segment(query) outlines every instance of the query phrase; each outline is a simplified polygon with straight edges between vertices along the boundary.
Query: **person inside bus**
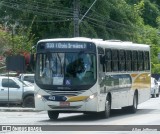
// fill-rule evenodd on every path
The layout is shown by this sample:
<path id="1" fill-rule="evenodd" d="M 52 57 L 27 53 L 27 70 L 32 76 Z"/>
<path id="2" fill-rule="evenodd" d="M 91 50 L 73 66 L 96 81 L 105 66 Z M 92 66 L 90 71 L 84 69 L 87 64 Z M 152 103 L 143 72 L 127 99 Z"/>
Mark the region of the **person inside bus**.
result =
<path id="1" fill-rule="evenodd" d="M 90 74 L 91 68 L 91 59 L 89 54 L 82 54 L 80 57 L 81 61 L 81 65 L 79 65 L 79 68 L 81 67 L 81 68 L 81 70 L 76 72 L 78 73 L 76 74 L 79 79 L 81 80 L 85 77 L 91 77 L 91 72 Z M 82 68 L 81 66 L 82 66 L 83 66 Z"/>
<path id="2" fill-rule="evenodd" d="M 43 70 L 42 75 L 44 78 L 45 85 L 46 84 L 51 84 L 52 72 L 50 68 L 49 60 L 47 58 L 44 69 Z"/>
<path id="3" fill-rule="evenodd" d="M 54 53 L 51 55 L 50 62 L 50 66 L 52 70 L 52 72 L 54 75 L 59 74 L 63 74 L 64 72 L 63 73 L 64 69 L 63 71 L 64 63 L 64 53 Z"/>

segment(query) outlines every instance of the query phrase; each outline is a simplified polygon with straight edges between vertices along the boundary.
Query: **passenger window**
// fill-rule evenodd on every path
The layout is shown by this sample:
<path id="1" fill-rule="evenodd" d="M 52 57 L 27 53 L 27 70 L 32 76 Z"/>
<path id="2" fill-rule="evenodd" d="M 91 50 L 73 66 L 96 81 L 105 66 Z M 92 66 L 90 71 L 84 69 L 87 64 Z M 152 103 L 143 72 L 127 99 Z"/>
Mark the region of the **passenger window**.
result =
<path id="1" fill-rule="evenodd" d="M 137 51 L 132 51 L 132 69 L 133 71 L 137 71 L 138 67 L 137 69 L 137 63 L 138 59 L 137 55 L 138 57 Z"/>
<path id="2" fill-rule="evenodd" d="M 144 69 L 144 64 L 143 66 L 144 62 L 143 53 L 144 52 L 140 51 L 138 53 L 138 70 L 141 71 Z"/>
<path id="3" fill-rule="evenodd" d="M 98 47 L 98 54 L 104 54 L 104 49 L 100 47 Z"/>
<path id="4" fill-rule="evenodd" d="M 116 50 L 112 50 L 112 71 L 118 71 L 118 51 Z"/>
<path id="5" fill-rule="evenodd" d="M 144 70 L 149 70 L 150 68 L 150 67 L 149 60 L 150 62 L 149 57 L 149 52 L 144 52 Z"/>
<path id="6" fill-rule="evenodd" d="M 125 59 L 125 51 L 124 50 L 120 50 L 119 53 L 119 71 L 125 71 L 126 70 Z"/>
<path id="7" fill-rule="evenodd" d="M 99 61 L 99 69 L 103 72 L 105 72 L 105 62 L 104 49 L 100 47 L 98 47 Z"/>
<path id="8" fill-rule="evenodd" d="M 99 65 L 98 63 L 99 67 L 99 72 L 98 70 L 99 76 L 99 83 L 101 83 L 105 76 L 105 72 L 104 74 L 105 70 L 105 58 L 104 60 L 105 56 L 101 55 L 98 56 L 99 60 Z"/>
<path id="9" fill-rule="evenodd" d="M 111 70 L 111 52 L 113 52 L 109 49 L 105 49 L 105 60 L 106 72 L 111 72 L 112 68 Z"/>
<path id="10" fill-rule="evenodd" d="M 2 79 L 2 87 L 6 87 L 9 88 L 7 87 L 12 88 L 21 88 L 17 85 L 18 84 L 13 81 L 14 80 L 8 79 L 10 80 L 6 79 Z"/>
<path id="11" fill-rule="evenodd" d="M 105 59 L 103 58 L 106 58 L 102 55 L 99 55 L 99 62 L 100 60 L 99 65 L 99 69 L 101 72 L 105 72 Z"/>
<path id="12" fill-rule="evenodd" d="M 131 69 L 132 63 L 131 65 L 132 61 L 131 63 L 132 58 L 132 54 L 131 51 L 126 51 L 126 71 L 131 71 L 132 67 Z"/>

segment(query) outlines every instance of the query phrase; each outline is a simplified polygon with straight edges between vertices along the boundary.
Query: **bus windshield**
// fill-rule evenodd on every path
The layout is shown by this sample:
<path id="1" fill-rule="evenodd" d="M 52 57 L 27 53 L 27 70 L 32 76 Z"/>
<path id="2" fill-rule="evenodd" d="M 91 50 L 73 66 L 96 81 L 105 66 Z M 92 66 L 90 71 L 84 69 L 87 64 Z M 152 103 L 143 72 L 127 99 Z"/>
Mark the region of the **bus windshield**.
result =
<path id="1" fill-rule="evenodd" d="M 57 86 L 55 85 L 62 86 L 72 86 L 89 85 L 93 85 L 96 81 L 96 55 L 91 53 L 84 53 L 81 51 L 76 53 L 74 52 L 66 52 L 68 53 L 60 52 L 52 52 L 42 53 L 38 53 L 37 56 L 35 79 L 37 83 L 37 84 L 46 85 L 50 85 Z"/>

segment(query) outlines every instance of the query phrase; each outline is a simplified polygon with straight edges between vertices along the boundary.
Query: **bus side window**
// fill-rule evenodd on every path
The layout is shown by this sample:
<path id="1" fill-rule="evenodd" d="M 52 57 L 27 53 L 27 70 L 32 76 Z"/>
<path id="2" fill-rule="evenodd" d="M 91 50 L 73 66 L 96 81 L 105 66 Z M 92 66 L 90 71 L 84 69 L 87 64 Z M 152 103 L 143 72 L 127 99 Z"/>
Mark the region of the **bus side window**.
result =
<path id="1" fill-rule="evenodd" d="M 105 77 L 105 72 L 104 74 L 105 70 L 105 56 L 101 55 L 98 55 L 99 65 L 98 63 L 99 67 L 99 72 L 98 70 L 99 78 L 99 83 L 101 83 Z"/>
<path id="2" fill-rule="evenodd" d="M 131 71 L 131 65 L 132 67 L 131 61 L 132 57 L 131 53 L 132 55 L 131 51 L 126 51 L 126 71 Z"/>
<path id="3" fill-rule="evenodd" d="M 138 51 L 138 70 L 141 71 L 144 69 L 143 64 L 144 60 L 143 59 L 143 52 L 142 51 Z"/>
<path id="4" fill-rule="evenodd" d="M 111 72 L 112 71 L 111 66 L 111 52 L 113 52 L 109 49 L 105 49 L 105 62 L 106 72 Z"/>
<path id="5" fill-rule="evenodd" d="M 105 72 L 105 56 L 101 55 L 99 55 L 99 62 L 100 60 L 99 68 L 101 72 Z"/>
<path id="6" fill-rule="evenodd" d="M 119 71 L 125 71 L 126 69 L 125 64 L 126 66 L 125 61 L 126 63 L 125 58 L 125 51 L 123 50 L 119 50 Z"/>
<path id="7" fill-rule="evenodd" d="M 104 49 L 102 47 L 98 47 L 99 61 L 99 69 L 101 72 L 105 72 L 105 62 Z"/>
<path id="8" fill-rule="evenodd" d="M 137 71 L 138 67 L 137 69 L 137 63 L 138 59 L 137 55 L 138 57 L 137 51 L 132 51 L 132 71 Z"/>
<path id="9" fill-rule="evenodd" d="M 149 52 L 144 52 L 144 70 L 149 70 L 150 69 L 149 58 Z"/>
<path id="10" fill-rule="evenodd" d="M 118 71 L 118 51 L 116 50 L 112 50 L 112 71 Z"/>

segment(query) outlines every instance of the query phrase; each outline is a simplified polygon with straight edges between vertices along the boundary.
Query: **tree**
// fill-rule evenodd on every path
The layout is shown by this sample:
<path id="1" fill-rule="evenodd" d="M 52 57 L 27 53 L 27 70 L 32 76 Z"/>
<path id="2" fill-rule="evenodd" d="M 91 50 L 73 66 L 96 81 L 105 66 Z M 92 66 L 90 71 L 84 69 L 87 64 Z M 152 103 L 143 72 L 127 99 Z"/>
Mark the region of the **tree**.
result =
<path id="1" fill-rule="evenodd" d="M 158 34 L 160 30 L 159 25 L 160 20 L 158 16 L 160 15 L 159 2 L 158 0 L 97 0 L 95 4 L 87 14 L 79 25 L 80 30 L 80 36 L 88 37 L 93 38 L 112 39 L 116 39 L 151 45 L 152 57 L 152 72 L 156 74 L 157 69 L 156 65 L 160 63 L 157 58 L 157 54 L 159 53 L 160 41 Z M 74 19 L 73 14 L 73 0 L 55 0 L 18 0 L 14 1 L 8 0 L 2 0 L 0 3 L 0 22 L 5 30 L 9 28 L 7 37 L 7 41 L 13 48 L 12 49 L 16 52 L 24 50 L 24 51 L 28 51 L 35 42 L 40 39 L 47 38 L 73 37 L 74 33 L 73 23 Z M 93 2 L 93 0 L 80 0 L 80 4 L 79 19 L 81 19 Z M 16 28 L 12 28 L 16 25 Z M 10 36 L 14 33 L 14 36 Z M 14 42 L 15 43 L 14 48 L 13 46 Z M 29 30 L 27 29 L 29 26 Z"/>

